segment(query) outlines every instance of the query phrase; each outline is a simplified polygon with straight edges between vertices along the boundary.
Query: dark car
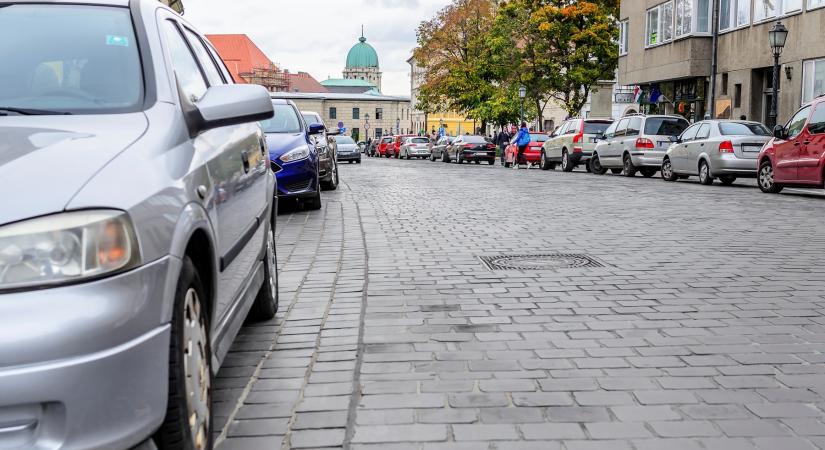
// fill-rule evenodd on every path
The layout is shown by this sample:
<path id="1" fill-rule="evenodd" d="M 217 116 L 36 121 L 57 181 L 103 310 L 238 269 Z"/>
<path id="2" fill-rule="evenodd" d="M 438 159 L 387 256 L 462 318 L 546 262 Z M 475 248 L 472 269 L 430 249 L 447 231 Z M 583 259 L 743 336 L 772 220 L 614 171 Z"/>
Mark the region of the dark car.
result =
<path id="1" fill-rule="evenodd" d="M 453 143 L 454 137 L 448 136 L 442 136 L 432 145 L 431 150 L 430 160 L 433 161 L 440 160 L 444 162 L 449 162 L 446 155 L 446 148 Z"/>
<path id="2" fill-rule="evenodd" d="M 472 135 L 464 135 L 456 138 L 451 145 L 447 146 L 446 157 L 447 161 L 454 161 L 459 164 L 472 161 L 478 164 L 484 161 L 491 165 L 494 164 L 496 156 L 496 149 L 495 145 L 482 136 Z"/>
<path id="3" fill-rule="evenodd" d="M 325 125 L 322 133 L 312 136 L 311 138 L 318 151 L 319 159 L 319 172 L 321 187 L 324 190 L 336 190 L 339 183 L 339 177 L 337 161 L 337 147 L 334 140 L 328 134 Z M 301 113 L 307 125 L 317 124 L 324 125 L 323 119 L 318 113 L 306 111 L 302 111 Z"/>
<path id="4" fill-rule="evenodd" d="M 316 210 L 321 208 L 319 169 L 319 154 L 312 137 L 320 135 L 324 132 L 324 126 L 320 124 L 307 125 L 293 102 L 281 99 L 273 99 L 274 117 L 261 123 L 266 136 L 269 152 L 271 166 L 278 183 L 278 198 L 285 200 L 296 200 L 306 209 Z"/>

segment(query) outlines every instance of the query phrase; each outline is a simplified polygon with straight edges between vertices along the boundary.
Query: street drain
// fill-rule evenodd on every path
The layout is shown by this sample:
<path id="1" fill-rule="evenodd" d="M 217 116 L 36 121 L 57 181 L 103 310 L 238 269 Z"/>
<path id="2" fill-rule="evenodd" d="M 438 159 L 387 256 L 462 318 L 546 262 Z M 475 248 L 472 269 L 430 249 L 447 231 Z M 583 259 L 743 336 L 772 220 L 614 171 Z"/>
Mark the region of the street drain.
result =
<path id="1" fill-rule="evenodd" d="M 605 264 L 588 255 L 580 254 L 523 254 L 521 255 L 510 255 L 480 256 L 479 258 L 486 267 L 491 270 L 552 270 L 570 268 L 584 268 L 605 267 Z"/>

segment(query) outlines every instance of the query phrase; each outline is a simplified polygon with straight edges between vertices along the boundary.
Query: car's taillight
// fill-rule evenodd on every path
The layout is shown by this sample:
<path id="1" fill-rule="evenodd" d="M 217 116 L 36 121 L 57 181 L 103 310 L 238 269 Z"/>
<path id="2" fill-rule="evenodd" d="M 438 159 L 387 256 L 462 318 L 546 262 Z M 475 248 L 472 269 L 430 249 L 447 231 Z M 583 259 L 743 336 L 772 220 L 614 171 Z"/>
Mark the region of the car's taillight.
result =
<path id="1" fill-rule="evenodd" d="M 638 138 L 636 141 L 635 147 L 638 149 L 654 149 L 655 147 L 654 143 L 649 139 L 645 138 Z"/>
<path id="2" fill-rule="evenodd" d="M 475 144 L 471 144 L 467 143 L 469 144 L 464 144 L 463 147 L 466 148 L 474 148 L 475 146 Z"/>
<path id="3" fill-rule="evenodd" d="M 578 134 L 573 137 L 573 149 L 574 153 L 579 153 L 583 151 L 582 145 L 584 134 L 583 136 L 583 132 L 579 132 Z"/>
<path id="4" fill-rule="evenodd" d="M 719 153 L 734 153 L 734 150 L 732 142 L 728 140 L 729 141 L 724 141 L 719 144 Z"/>
<path id="5" fill-rule="evenodd" d="M 495 145 L 493 144 L 488 144 L 487 147 L 489 149 L 495 149 Z"/>

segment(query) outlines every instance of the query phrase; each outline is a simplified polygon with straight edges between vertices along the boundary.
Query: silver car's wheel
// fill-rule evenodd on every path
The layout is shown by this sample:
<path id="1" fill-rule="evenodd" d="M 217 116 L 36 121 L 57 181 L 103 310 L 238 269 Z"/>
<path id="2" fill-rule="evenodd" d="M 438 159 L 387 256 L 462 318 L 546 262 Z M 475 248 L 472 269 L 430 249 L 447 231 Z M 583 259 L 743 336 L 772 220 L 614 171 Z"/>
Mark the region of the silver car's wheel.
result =
<path id="1" fill-rule="evenodd" d="M 672 164 L 669 158 L 665 158 L 662 165 L 661 172 L 661 176 L 663 180 L 668 181 L 675 181 L 679 178 L 675 174 L 673 170 Z"/>
<path id="2" fill-rule="evenodd" d="M 185 392 L 189 415 L 188 421 L 190 434 L 196 450 L 205 449 L 208 441 L 210 418 L 209 398 L 211 390 L 210 364 L 207 352 L 207 336 L 205 321 L 202 316 L 203 310 L 199 296 L 194 289 L 190 288 L 185 295 L 183 331 L 184 371 Z"/>
<path id="3" fill-rule="evenodd" d="M 700 184 L 705 185 L 712 185 L 714 180 L 710 173 L 708 164 L 704 161 L 701 161 L 699 168 L 699 180 Z"/>

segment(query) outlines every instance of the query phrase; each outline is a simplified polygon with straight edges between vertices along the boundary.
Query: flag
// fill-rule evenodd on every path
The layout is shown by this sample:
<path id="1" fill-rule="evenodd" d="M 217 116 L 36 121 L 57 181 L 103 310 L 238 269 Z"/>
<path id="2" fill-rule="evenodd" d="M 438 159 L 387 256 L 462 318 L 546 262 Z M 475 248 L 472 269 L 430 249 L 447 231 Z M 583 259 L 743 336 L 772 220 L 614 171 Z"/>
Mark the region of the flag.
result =
<path id="1" fill-rule="evenodd" d="M 639 86 L 635 86 L 633 91 L 634 95 L 633 100 L 634 98 L 633 103 L 640 103 L 642 95 L 642 90 Z"/>

